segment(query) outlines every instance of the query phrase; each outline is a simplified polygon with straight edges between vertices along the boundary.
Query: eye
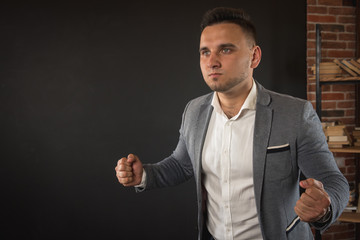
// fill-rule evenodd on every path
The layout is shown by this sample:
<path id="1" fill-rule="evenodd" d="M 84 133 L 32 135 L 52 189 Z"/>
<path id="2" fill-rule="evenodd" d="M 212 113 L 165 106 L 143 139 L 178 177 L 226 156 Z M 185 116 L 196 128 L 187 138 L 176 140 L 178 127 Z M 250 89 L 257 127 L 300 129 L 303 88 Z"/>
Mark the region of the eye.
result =
<path id="1" fill-rule="evenodd" d="M 231 53 L 231 49 L 229 48 L 224 48 L 220 51 L 225 54 Z"/>
<path id="2" fill-rule="evenodd" d="M 200 55 L 203 56 L 209 56 L 210 55 L 210 51 L 208 50 L 202 50 L 201 52 L 200 50 Z"/>

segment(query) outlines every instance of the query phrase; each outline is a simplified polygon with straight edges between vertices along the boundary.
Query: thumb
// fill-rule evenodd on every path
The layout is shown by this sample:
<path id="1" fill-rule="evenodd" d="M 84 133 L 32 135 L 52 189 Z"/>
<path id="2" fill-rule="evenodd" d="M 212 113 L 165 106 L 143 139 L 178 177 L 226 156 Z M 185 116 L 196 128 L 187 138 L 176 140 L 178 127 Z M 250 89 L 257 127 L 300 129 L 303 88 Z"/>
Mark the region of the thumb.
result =
<path id="1" fill-rule="evenodd" d="M 134 163 L 136 161 L 137 157 L 133 154 L 129 154 L 127 158 L 127 162 L 130 163 Z"/>
<path id="2" fill-rule="evenodd" d="M 314 183 L 313 179 L 310 178 L 302 181 L 300 181 L 300 186 L 305 189 L 309 188 L 310 187 L 313 185 L 314 185 Z"/>

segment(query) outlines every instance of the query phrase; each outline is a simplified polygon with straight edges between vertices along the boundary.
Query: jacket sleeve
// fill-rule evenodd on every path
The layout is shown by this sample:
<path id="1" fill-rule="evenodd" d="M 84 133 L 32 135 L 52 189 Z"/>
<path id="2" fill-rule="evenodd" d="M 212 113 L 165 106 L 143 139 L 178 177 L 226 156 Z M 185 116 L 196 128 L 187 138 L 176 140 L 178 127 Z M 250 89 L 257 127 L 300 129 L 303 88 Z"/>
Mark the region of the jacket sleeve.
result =
<path id="1" fill-rule="evenodd" d="M 184 127 L 186 116 L 186 112 L 189 105 L 188 103 L 183 114 L 180 132 L 179 140 L 176 148 L 170 156 L 159 162 L 154 164 L 144 164 L 144 168 L 147 174 L 146 181 L 146 185 L 144 190 L 149 190 L 154 188 L 158 188 L 172 186 L 179 184 L 188 180 L 193 176 L 193 167 L 187 150 L 184 133 Z"/>
<path id="2" fill-rule="evenodd" d="M 300 169 L 306 178 L 313 178 L 323 183 L 325 191 L 330 195 L 332 215 L 331 217 L 325 224 L 311 224 L 317 229 L 321 230 L 321 232 L 325 231 L 340 215 L 348 202 L 349 196 L 349 186 L 347 180 L 339 170 L 333 156 L 328 147 L 325 136 L 322 129 L 321 123 L 310 102 L 306 102 L 303 111 L 303 118 L 298 129 L 299 132 L 297 141 L 298 149 L 298 164 Z"/>

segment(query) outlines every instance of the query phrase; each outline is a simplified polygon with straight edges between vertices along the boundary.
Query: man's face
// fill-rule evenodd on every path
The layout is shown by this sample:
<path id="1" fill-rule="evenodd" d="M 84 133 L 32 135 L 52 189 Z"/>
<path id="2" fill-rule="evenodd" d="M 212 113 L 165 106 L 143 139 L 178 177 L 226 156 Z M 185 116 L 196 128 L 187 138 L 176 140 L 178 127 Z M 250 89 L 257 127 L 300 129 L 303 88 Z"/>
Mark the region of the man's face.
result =
<path id="1" fill-rule="evenodd" d="M 239 25 L 231 23 L 220 23 L 205 28 L 201 34 L 200 45 L 200 65 L 203 76 L 206 83 L 213 91 L 222 92 L 229 92 L 246 81 L 252 81 L 252 75 L 254 66 L 252 61 L 254 52 L 254 47 L 249 45 L 249 41 Z"/>

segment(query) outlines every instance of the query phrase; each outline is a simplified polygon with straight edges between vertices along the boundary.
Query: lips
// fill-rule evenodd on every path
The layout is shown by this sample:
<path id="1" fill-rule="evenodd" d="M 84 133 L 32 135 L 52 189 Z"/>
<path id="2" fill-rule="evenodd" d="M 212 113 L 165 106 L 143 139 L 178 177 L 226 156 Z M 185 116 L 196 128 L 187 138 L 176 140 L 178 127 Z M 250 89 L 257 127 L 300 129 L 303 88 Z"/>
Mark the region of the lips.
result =
<path id="1" fill-rule="evenodd" d="M 211 73 L 209 74 L 208 75 L 208 76 L 213 77 L 217 77 L 223 74 L 219 73 Z"/>

